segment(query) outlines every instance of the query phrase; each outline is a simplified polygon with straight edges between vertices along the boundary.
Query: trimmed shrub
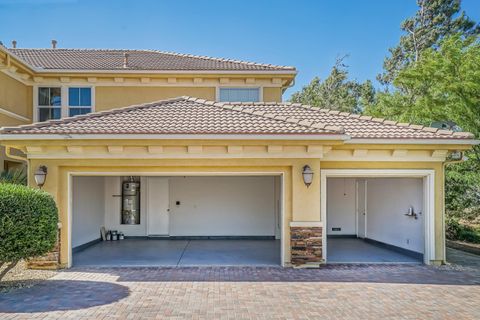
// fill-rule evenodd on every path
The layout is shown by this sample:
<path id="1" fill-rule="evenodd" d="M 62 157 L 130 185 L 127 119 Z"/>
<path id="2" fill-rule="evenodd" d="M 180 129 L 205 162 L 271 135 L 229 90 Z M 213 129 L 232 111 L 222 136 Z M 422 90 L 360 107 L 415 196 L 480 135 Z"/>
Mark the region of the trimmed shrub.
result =
<path id="1" fill-rule="evenodd" d="M 58 211 L 54 200 L 50 194 L 41 190 L 31 188 L 21 185 L 6 183 L 0 183 L 0 262 L 11 262 L 33 257 L 44 255 L 54 248 L 57 238 Z"/>

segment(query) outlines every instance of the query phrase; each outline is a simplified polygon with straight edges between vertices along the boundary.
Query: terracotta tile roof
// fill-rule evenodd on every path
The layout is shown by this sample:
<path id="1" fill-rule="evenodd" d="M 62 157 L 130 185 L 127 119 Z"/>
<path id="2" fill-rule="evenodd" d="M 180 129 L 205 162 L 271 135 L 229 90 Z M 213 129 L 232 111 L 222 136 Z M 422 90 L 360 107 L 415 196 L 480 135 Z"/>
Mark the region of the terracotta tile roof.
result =
<path id="1" fill-rule="evenodd" d="M 22 126 L 15 128 L 4 128 L 2 133 L 47 134 L 297 134 L 333 134 L 338 133 L 338 128 L 319 128 L 312 126 L 307 126 L 279 119 L 253 114 L 247 111 L 233 110 L 227 107 L 222 107 L 217 103 L 198 99 L 184 98 L 177 98 L 162 101 L 116 109 L 109 111 L 101 112 Z"/>
<path id="2" fill-rule="evenodd" d="M 281 103 L 277 104 L 261 103 L 239 103 L 244 108 L 254 107 L 257 112 L 273 113 L 279 116 L 300 119 L 304 124 L 313 123 L 321 123 L 341 127 L 345 134 L 357 139 L 367 139 L 369 138 L 382 139 L 473 139 L 474 135 L 467 132 L 456 132 L 418 125 L 387 120 L 382 118 L 376 118 L 327 109 L 321 109 L 314 107 L 297 103 Z"/>
<path id="3" fill-rule="evenodd" d="M 472 134 L 463 132 L 456 132 L 391 121 L 307 106 L 299 104 L 283 103 L 225 103 L 209 101 L 190 97 L 182 97 L 145 104 L 133 106 L 57 120 L 10 128 L 3 128 L 0 133 L 5 134 L 249 134 L 253 135 L 272 134 L 302 134 L 306 135 L 345 134 L 354 139 L 470 139 L 474 138 Z"/>
<path id="4" fill-rule="evenodd" d="M 178 71 L 182 70 L 203 71 L 286 71 L 296 72 L 294 67 L 282 66 L 227 59 L 208 57 L 150 50 L 83 49 L 9 49 L 7 50 L 28 64 L 34 67 L 47 70 L 51 69 L 68 70 L 123 70 Z M 127 62 L 125 65 L 125 53 L 127 56 Z"/>

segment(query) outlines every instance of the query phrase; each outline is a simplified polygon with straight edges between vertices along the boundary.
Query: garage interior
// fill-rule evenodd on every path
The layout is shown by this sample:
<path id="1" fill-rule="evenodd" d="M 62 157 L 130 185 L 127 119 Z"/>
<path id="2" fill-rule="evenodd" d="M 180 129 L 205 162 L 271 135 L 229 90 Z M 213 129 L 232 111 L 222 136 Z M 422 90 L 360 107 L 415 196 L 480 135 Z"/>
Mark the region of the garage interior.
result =
<path id="1" fill-rule="evenodd" d="M 423 178 L 327 178 L 327 263 L 423 263 L 424 245 L 423 183 Z"/>
<path id="2" fill-rule="evenodd" d="M 72 176 L 71 238 L 73 266 L 187 266 L 210 265 L 281 265 L 281 176 L 251 176 Z M 102 236 L 101 231 L 103 226 L 107 232 Z"/>

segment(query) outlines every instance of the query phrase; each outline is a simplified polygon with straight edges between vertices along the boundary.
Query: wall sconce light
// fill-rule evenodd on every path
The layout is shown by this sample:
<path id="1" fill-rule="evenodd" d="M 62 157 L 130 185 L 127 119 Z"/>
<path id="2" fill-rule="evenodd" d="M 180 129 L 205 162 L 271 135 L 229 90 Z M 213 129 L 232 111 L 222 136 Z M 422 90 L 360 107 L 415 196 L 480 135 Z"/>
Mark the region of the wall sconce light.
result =
<path id="1" fill-rule="evenodd" d="M 302 174 L 305 185 L 308 187 L 310 186 L 313 180 L 313 177 L 314 173 L 310 166 L 309 165 L 305 165 L 303 168 Z"/>
<path id="2" fill-rule="evenodd" d="M 38 187 L 41 188 L 44 184 L 46 179 L 47 171 L 47 167 L 43 165 L 42 165 L 38 167 L 34 174 L 35 181 Z"/>

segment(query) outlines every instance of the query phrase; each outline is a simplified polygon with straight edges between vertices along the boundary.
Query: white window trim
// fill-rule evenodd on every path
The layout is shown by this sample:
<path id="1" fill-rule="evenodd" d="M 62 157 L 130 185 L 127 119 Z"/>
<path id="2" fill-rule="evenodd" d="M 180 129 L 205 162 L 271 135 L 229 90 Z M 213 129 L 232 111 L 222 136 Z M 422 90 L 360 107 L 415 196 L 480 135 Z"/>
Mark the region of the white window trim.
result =
<path id="1" fill-rule="evenodd" d="M 39 101 L 38 97 L 39 93 L 39 88 L 61 88 L 61 117 L 65 118 L 69 116 L 68 90 L 70 88 L 91 88 L 91 112 L 95 112 L 95 86 L 87 85 L 72 85 L 64 86 L 66 85 L 44 84 L 39 85 L 35 85 L 33 88 L 33 122 L 39 122 L 39 109 L 43 107 L 39 105 Z M 86 108 L 88 106 L 82 106 Z"/>
<path id="2" fill-rule="evenodd" d="M 263 91 L 263 86 L 253 85 L 246 85 L 240 86 L 236 85 L 232 85 L 230 86 L 216 86 L 216 96 L 215 100 L 220 102 L 220 89 L 259 89 L 259 102 L 264 102 Z"/>

